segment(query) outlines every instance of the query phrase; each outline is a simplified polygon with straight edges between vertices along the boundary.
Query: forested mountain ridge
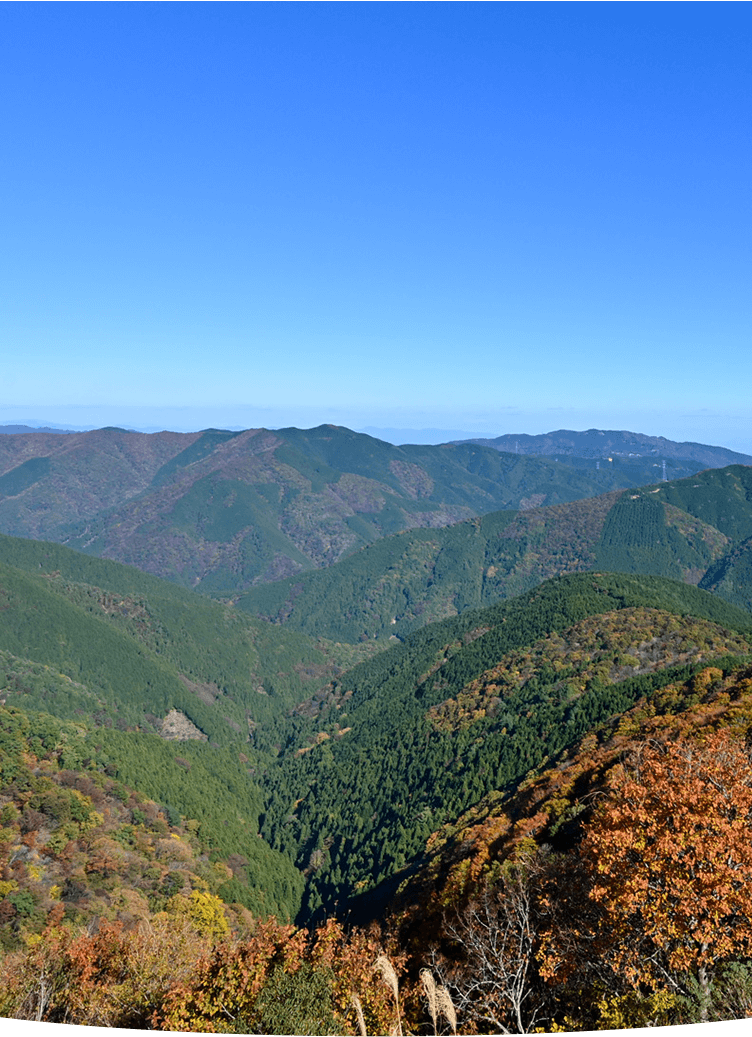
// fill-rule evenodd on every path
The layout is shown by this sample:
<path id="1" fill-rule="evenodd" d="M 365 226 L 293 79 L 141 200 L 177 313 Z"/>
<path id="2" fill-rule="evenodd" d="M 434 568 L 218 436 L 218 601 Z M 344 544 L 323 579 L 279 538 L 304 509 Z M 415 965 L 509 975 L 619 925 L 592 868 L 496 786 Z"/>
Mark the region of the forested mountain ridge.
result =
<path id="1" fill-rule="evenodd" d="M 750 649 L 751 616 L 704 592 L 663 578 L 591 573 L 555 579 L 516 599 L 425 627 L 396 646 L 355 668 L 296 711 L 299 720 L 288 730 L 282 756 L 267 769 L 263 781 L 270 798 L 262 829 L 270 844 L 291 856 L 309 877 L 302 918 L 344 906 L 355 893 L 386 880 L 416 855 L 432 831 L 492 790 L 511 786 L 602 720 L 631 706 L 641 696 L 715 657 L 747 655 Z M 593 616 L 602 617 L 593 629 L 586 621 Z"/>
<path id="2" fill-rule="evenodd" d="M 536 1020 L 554 1018 L 567 1029 L 623 1028 L 748 1017 L 752 1012 L 748 891 L 740 874 L 748 875 L 752 766 L 748 749 L 752 712 L 752 666 L 731 664 L 702 668 L 689 678 L 665 683 L 621 714 L 606 720 L 512 790 L 495 790 L 430 837 L 421 860 L 406 868 L 390 903 L 401 944 L 415 958 L 430 944 L 468 1023 L 503 1033 L 498 1021 L 530 1033 Z"/>
<path id="3" fill-rule="evenodd" d="M 294 629 L 355 642 L 361 639 L 404 636 L 428 622 L 523 593 L 548 578 L 595 568 L 666 576 L 710 589 L 743 607 L 752 606 L 752 580 L 743 545 L 752 535 L 752 467 L 735 465 L 706 471 L 687 478 L 594 497 L 570 503 L 515 512 L 496 512 L 438 530 L 413 530 L 386 538 L 325 569 L 254 588 L 237 600 L 238 607 Z"/>
<path id="4" fill-rule="evenodd" d="M 304 876 L 309 877 L 301 918 L 344 903 L 363 885 L 377 884 L 415 855 L 431 831 L 497 785 L 516 781 L 556 746 L 587 730 L 600 715 L 624 708 L 654 674 L 697 665 L 704 657 L 746 653 L 749 615 L 700 590 L 655 578 L 589 574 L 562 577 L 518 598 L 424 627 L 391 649 L 359 662 L 375 645 L 358 648 L 286 631 L 121 564 L 82 555 L 56 544 L 0 537 L 2 701 L 80 723 L 92 761 L 179 816 L 197 819 L 199 837 L 224 854 L 245 853 L 245 886 L 232 885 L 232 898 L 262 911 L 265 902 L 290 915 L 298 911 Z M 598 633 L 579 627 L 575 640 L 556 641 L 557 633 L 616 608 L 622 635 L 601 622 Z M 725 627 L 726 633 L 685 618 L 682 630 L 670 616 L 679 613 Z M 407 795 L 414 800 L 407 816 L 398 817 Z M 505 669 L 517 675 L 505 692 Z M 275 884 L 263 878 L 276 866 Z M 533 646 L 548 637 L 546 652 Z M 267 841 L 252 838 L 256 825 Z M 236 815 L 231 802 L 247 804 Z"/>
<path id="5" fill-rule="evenodd" d="M 369 647 L 357 648 L 285 631 L 126 565 L 81 554 L 59 544 L 0 536 L 0 563 L 5 607 L 0 632 L 0 649 L 28 654 L 38 662 L 60 668 L 72 679 L 94 681 L 110 724 L 155 728 L 142 711 L 180 707 L 207 735 L 244 731 L 302 700 L 313 689 L 369 654 Z M 130 666 L 143 669 L 142 689 L 133 680 Z M 51 699 L 35 702 L 35 708 L 51 710 Z M 55 712 L 66 717 L 62 702 L 55 702 Z"/>
<path id="6" fill-rule="evenodd" d="M 275 628 L 161 580 L 113 562 L 81 555 L 60 545 L 0 536 L 0 703 L 51 714 L 70 725 L 78 747 L 76 754 L 66 751 L 67 767 L 83 759 L 159 803 L 170 816 L 191 818 L 203 852 L 244 857 L 241 878 L 226 879 L 220 894 L 253 910 L 256 915 L 294 916 L 299 907 L 303 881 L 289 860 L 269 849 L 257 833 L 264 797 L 255 777 L 263 758 L 254 743 L 254 732 L 363 656 L 360 651 Z"/>
<path id="7" fill-rule="evenodd" d="M 426 1027 L 426 981 L 418 984 L 418 972 L 427 966 L 452 995 L 456 1033 L 617 1028 L 742 1017 L 750 1012 L 749 882 L 749 844 L 752 767 L 745 744 L 752 716 L 752 667 L 729 660 L 656 685 L 624 713 L 607 719 L 515 787 L 493 792 L 429 837 L 423 853 L 401 874 L 382 928 L 368 935 L 330 921 L 314 934 L 256 919 L 241 905 L 225 906 L 215 892 L 227 876 L 243 869 L 243 857 L 208 858 L 197 842 L 195 820 L 169 822 L 154 804 L 80 758 L 80 731 L 47 717 L 0 708 L 0 941 L 0 1014 L 27 1019 L 157 1029 L 268 1033 L 359 1033 L 356 999 L 368 1032 L 390 1032 L 399 1020 L 414 1033 Z M 693 825 L 680 844 L 664 837 L 679 817 Z"/>
<path id="8" fill-rule="evenodd" d="M 146 434 L 114 429 L 72 434 L 28 433 L 0 436 L 0 533 L 59 541 L 93 554 L 116 559 L 210 594 L 231 597 L 254 585 L 328 565 L 391 533 L 410 528 L 435 528 L 500 509 L 522 509 L 576 500 L 617 488 L 638 486 L 655 480 L 662 469 L 658 459 L 613 458 L 608 464 L 574 457 L 565 464 L 546 458 L 517 455 L 474 444 L 398 447 L 340 427 L 327 425 L 308 430 L 290 429 Z M 671 478 L 698 471 L 699 462 L 668 457 L 666 473 Z"/>
<path id="9" fill-rule="evenodd" d="M 517 1032 L 640 1029 L 747 1017 L 750 1010 L 749 841 L 752 771 L 746 742 L 752 717 L 750 666 L 700 668 L 690 679 L 670 682 L 593 731 L 515 789 L 493 792 L 429 839 L 419 867 L 406 871 L 382 931 L 346 934 L 332 921 L 314 933 L 255 920 L 241 905 L 224 906 L 214 890 L 243 860 L 208 861 L 195 842 L 195 822 L 174 826 L 137 792 L 73 760 L 77 734 L 50 718 L 0 708 L 0 862 L 1 1014 L 12 1018 L 106 1027 L 179 1031 L 338 1034 L 388 1033 L 397 1012 L 414 1033 L 439 1016 L 425 992 L 440 983 L 451 996 L 452 1032 L 465 1035 Z M 677 816 L 693 825 L 671 839 L 671 825 Z"/>

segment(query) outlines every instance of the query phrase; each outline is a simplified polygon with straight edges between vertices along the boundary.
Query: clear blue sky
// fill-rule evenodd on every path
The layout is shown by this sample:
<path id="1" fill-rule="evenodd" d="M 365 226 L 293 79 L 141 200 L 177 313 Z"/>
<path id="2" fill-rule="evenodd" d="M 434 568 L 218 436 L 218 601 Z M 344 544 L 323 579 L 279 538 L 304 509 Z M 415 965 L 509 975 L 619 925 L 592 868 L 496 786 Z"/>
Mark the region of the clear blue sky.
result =
<path id="1" fill-rule="evenodd" d="M 0 424 L 19 420 L 179 428 L 342 424 L 352 427 L 438 428 L 484 435 L 600 426 L 752 449 L 752 8 L 746 3 L 532 3 L 4 3 L 0 15 L 1 194 Z"/>

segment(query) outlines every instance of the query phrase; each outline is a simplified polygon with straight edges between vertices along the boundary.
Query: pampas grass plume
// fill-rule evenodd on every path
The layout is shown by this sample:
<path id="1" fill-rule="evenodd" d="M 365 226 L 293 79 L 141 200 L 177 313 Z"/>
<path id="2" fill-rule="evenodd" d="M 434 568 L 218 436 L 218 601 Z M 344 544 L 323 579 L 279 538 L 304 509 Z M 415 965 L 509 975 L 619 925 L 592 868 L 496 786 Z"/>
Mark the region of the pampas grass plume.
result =
<path id="1" fill-rule="evenodd" d="M 446 987 L 442 985 L 437 988 L 436 995 L 439 1009 L 443 1014 L 449 1023 L 455 1036 L 457 1032 L 457 1020 L 455 1007 L 450 994 Z"/>
<path id="2" fill-rule="evenodd" d="M 380 972 L 385 983 L 389 986 L 393 993 L 395 1000 L 397 1010 L 398 1028 L 397 1032 L 401 1037 L 402 1031 L 401 1017 L 399 1003 L 399 987 L 397 975 L 392 964 L 388 958 L 382 954 L 377 959 L 374 965 L 374 970 Z"/>
<path id="3" fill-rule="evenodd" d="M 432 974 L 429 969 L 421 969 L 420 976 L 428 1004 L 428 1009 L 432 1019 L 434 1028 L 434 1032 L 436 1032 L 438 1014 L 439 1010 L 436 985 Z"/>
<path id="4" fill-rule="evenodd" d="M 356 1010 L 359 1030 L 360 1030 L 361 1037 L 367 1037 L 367 1033 L 362 1006 L 360 999 L 357 995 L 351 995 L 351 1001 Z"/>

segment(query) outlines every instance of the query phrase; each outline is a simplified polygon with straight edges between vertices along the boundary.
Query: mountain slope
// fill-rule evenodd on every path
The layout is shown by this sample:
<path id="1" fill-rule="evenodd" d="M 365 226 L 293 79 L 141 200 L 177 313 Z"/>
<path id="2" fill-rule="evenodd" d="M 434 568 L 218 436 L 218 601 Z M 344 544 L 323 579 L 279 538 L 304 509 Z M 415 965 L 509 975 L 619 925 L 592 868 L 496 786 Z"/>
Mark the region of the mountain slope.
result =
<path id="1" fill-rule="evenodd" d="M 276 628 L 131 567 L 81 554 L 61 545 L 0 536 L 0 563 L 6 600 L 0 632 L 0 648 L 28 655 L 39 662 L 61 667 L 75 681 L 80 675 L 94 687 L 96 667 L 111 721 L 150 726 L 143 711 L 180 708 L 206 733 L 243 732 L 308 696 L 313 688 L 360 659 L 364 652 Z M 145 674 L 140 686 L 128 675 L 131 666 Z M 162 691 L 143 692 L 146 686 Z"/>
<path id="2" fill-rule="evenodd" d="M 380 892 L 399 927 L 401 945 L 419 961 L 426 946 L 436 947 L 435 963 L 455 985 L 460 1016 L 478 1018 L 493 1008 L 510 1015 L 522 995 L 528 1020 L 546 1012 L 568 1028 L 593 1030 L 741 1018 L 749 1014 L 749 942 L 745 940 L 749 908 L 747 883 L 738 880 L 741 867 L 749 867 L 749 790 L 752 777 L 748 745 L 752 705 L 752 667 L 732 665 L 702 668 L 689 679 L 666 684 L 622 714 L 598 725 L 539 772 L 512 789 L 492 791 L 462 816 L 441 827 L 428 840 L 424 853 Z M 695 946 L 701 967 L 713 973 L 704 990 L 674 951 Z M 374 895 L 358 905 L 366 918 L 380 900 Z M 732 890 L 740 890 L 746 902 L 737 910 Z M 611 878 L 608 899 L 602 897 L 605 874 Z"/>
<path id="3" fill-rule="evenodd" d="M 218 892 L 231 902 L 238 901 L 258 914 L 294 915 L 299 907 L 303 880 L 288 859 L 269 848 L 257 833 L 264 795 L 254 775 L 273 748 L 262 754 L 255 743 L 255 733 L 363 655 L 352 649 L 287 633 L 120 564 L 84 556 L 58 545 L 0 536 L 0 704 L 50 714 L 67 723 L 61 749 L 64 766 L 92 765 L 158 802 L 171 817 L 192 819 L 204 853 L 245 858 L 240 879 L 227 879 Z"/>
<path id="4" fill-rule="evenodd" d="M 411 531 L 385 538 L 328 568 L 252 589 L 237 600 L 237 607 L 310 634 L 316 632 L 351 642 L 370 638 L 403 637 L 426 623 L 525 592 L 547 578 L 593 568 L 660 575 L 696 584 L 711 589 L 740 605 L 749 600 L 752 584 L 741 561 L 735 563 L 735 582 L 710 576 L 713 566 L 732 566 L 731 552 L 752 533 L 752 467 L 735 465 L 656 485 L 523 512 L 497 512 L 439 530 Z"/>
<path id="5" fill-rule="evenodd" d="M 343 906 L 358 889 L 367 888 L 390 876 L 416 854 L 437 825 L 457 815 L 489 791 L 510 785 L 611 715 L 627 709 L 641 696 L 714 657 L 750 653 L 750 616 L 697 589 L 655 577 L 585 574 L 556 579 L 517 599 L 423 628 L 401 644 L 350 671 L 297 712 L 298 722 L 284 729 L 283 756 L 267 769 L 263 782 L 271 797 L 262 829 L 273 846 L 293 857 L 310 878 L 303 913 Z"/>
<path id="6" fill-rule="evenodd" d="M 736 605 L 752 612 L 752 538 L 748 538 L 730 552 L 711 565 L 698 584 L 701 588 L 715 593 Z"/>
<path id="7" fill-rule="evenodd" d="M 158 912 L 192 903 L 174 898 L 193 895 L 193 904 L 215 905 L 218 919 L 222 919 L 220 895 L 253 908 L 256 915 L 294 913 L 300 894 L 300 879 L 287 860 L 267 848 L 254 834 L 261 801 L 258 789 L 238 776 L 233 783 L 228 760 L 218 753 L 184 753 L 181 766 L 174 763 L 174 748 L 153 742 L 149 746 L 153 773 L 158 758 L 164 787 L 168 787 L 172 769 L 185 776 L 187 767 L 202 790 L 180 817 L 173 805 L 161 807 L 115 773 L 112 761 L 97 744 L 101 734 L 45 714 L 0 705 L 0 870 L 0 949 L 39 935 L 49 925 L 89 923 L 98 918 L 117 918 L 129 926 Z M 225 812 L 227 826 L 213 825 L 207 811 Z M 238 879 L 226 864 L 217 864 L 222 848 L 235 867 Z M 234 819 L 243 814 L 244 825 Z"/>
<path id="8" fill-rule="evenodd" d="M 500 1018 L 514 1030 L 625 1027 L 741 1017 L 749 1010 L 749 885 L 738 877 L 750 873 L 749 816 L 752 782 L 748 736 L 752 714 L 752 667 L 747 662 L 717 661 L 706 655 L 735 636 L 712 623 L 626 602 L 639 591 L 639 581 L 597 582 L 601 594 L 625 607 L 589 616 L 516 658 L 541 680 L 547 667 L 575 662 L 581 672 L 614 664 L 613 654 L 643 645 L 644 693 L 628 711 L 607 718 L 523 780 L 492 791 L 429 834 L 421 853 L 379 888 L 355 900 L 347 938 L 332 918 L 314 936 L 257 918 L 273 901 L 284 859 L 251 901 L 254 919 L 241 903 L 222 906 L 239 888 L 260 841 L 250 839 L 245 853 L 208 853 L 198 817 L 178 818 L 104 771 L 93 734 L 46 716 L 0 707 L 0 948 L 3 959 L 0 1012 L 11 1017 L 106 1025 L 265 1032 L 358 1032 L 350 995 L 357 990 L 374 1033 L 392 1028 L 395 1002 L 372 966 L 377 954 L 388 954 L 399 976 L 404 1028 L 415 1033 L 427 1028 L 418 972 L 429 964 L 438 981 L 449 984 L 462 1033 L 497 1030 Z M 654 827 L 654 804 L 660 836 L 681 838 L 681 862 L 667 839 L 632 841 L 625 869 L 624 776 L 648 794 L 645 828 Z M 689 960 L 672 958 L 661 938 L 670 925 L 682 949 L 695 940 L 701 967 L 712 969 L 707 997 Z M 386 905 L 393 911 L 387 932 L 351 930 L 353 917 L 383 917 Z M 686 902 L 701 919 L 683 927 L 682 897 L 688 869 L 700 858 Z M 650 579 L 643 586 L 665 605 L 679 600 L 670 584 Z M 665 666 L 688 649 L 696 660 L 688 680 Z M 635 887 L 641 892 L 633 927 L 622 925 Z M 606 859 L 612 884 L 608 902 L 599 900 Z M 326 843 L 312 854 L 311 869 L 320 868 L 332 846 Z M 639 640 L 662 624 L 655 646 Z M 641 885 L 649 868 L 650 904 Z M 641 915 L 663 927 L 640 926 Z M 217 804 L 229 820 L 234 806 Z M 708 597 L 689 593 L 694 607 Z"/>

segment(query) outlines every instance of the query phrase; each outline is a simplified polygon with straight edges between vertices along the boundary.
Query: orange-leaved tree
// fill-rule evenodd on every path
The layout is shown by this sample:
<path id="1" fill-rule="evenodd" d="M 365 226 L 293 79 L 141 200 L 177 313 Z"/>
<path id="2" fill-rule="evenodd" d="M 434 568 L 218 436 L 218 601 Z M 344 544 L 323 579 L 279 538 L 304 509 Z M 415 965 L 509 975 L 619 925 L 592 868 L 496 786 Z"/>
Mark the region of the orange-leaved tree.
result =
<path id="1" fill-rule="evenodd" d="M 168 991 L 161 1011 L 154 1013 L 154 1027 L 179 1031 L 328 1034 L 357 1032 L 357 1014 L 352 997 L 356 996 L 370 1032 L 387 1033 L 395 1026 L 395 1010 L 388 991 L 375 975 L 373 965 L 379 952 L 379 937 L 354 930 L 347 934 L 335 920 L 313 934 L 270 919 L 256 922 L 255 930 L 245 939 L 215 945 L 212 951 L 198 962 L 192 975 Z"/>
<path id="2" fill-rule="evenodd" d="M 714 973 L 726 962 L 752 955 L 752 763 L 743 739 L 725 728 L 690 739 L 642 744 L 625 764 L 611 773 L 608 798 L 594 814 L 581 847 L 594 879 L 589 896 L 603 908 L 616 962 L 633 986 L 682 990 L 681 974 L 693 976 L 699 985 L 701 1018 L 705 1019 Z"/>

